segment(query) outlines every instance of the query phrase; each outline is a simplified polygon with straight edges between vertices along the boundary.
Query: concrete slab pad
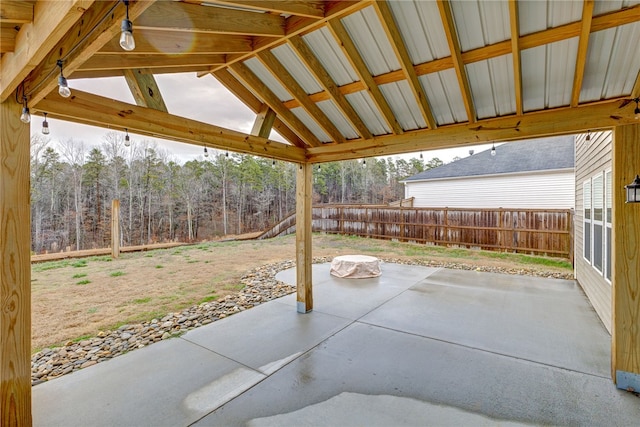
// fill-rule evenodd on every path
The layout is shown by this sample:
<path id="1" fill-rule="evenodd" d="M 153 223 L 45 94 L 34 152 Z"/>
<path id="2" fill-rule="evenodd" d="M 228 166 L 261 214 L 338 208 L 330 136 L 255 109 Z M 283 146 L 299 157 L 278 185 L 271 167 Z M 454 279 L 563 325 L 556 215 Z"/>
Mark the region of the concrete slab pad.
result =
<path id="1" fill-rule="evenodd" d="M 355 279 L 341 278 L 330 276 L 330 263 L 313 265 L 313 287 L 314 311 L 320 312 L 355 320 L 361 317 L 438 271 L 438 269 L 418 266 L 408 266 L 386 263 L 382 264 L 382 275 L 375 278 Z M 295 285 L 295 269 L 290 269 L 279 273 L 276 278 L 286 283 Z M 293 294 L 278 301 L 295 307 L 297 295 Z"/>
<path id="2" fill-rule="evenodd" d="M 393 300 L 363 318 L 364 322 L 489 351 L 609 378 L 610 374 L 610 337 L 577 284 L 573 281 L 569 281 L 457 270 L 441 270 Z"/>
<path id="3" fill-rule="evenodd" d="M 382 425 L 432 425 L 516 425 L 522 423 L 540 425 L 634 425 L 640 417 L 639 399 L 629 393 L 616 390 L 609 379 L 565 370 L 370 325 L 355 323 L 198 422 L 196 426 L 285 425 Z"/>
<path id="4" fill-rule="evenodd" d="M 179 338 L 173 338 L 127 354 L 32 388 L 33 426 L 103 426 L 107 427 L 126 426 L 187 426 L 265 378 L 263 374 Z"/>
<path id="5" fill-rule="evenodd" d="M 182 338 L 266 374 L 270 374 L 292 360 L 348 325 L 350 320 L 317 312 L 302 314 L 297 313 L 294 308 L 276 301 L 272 301 L 206 326 L 188 332 Z"/>

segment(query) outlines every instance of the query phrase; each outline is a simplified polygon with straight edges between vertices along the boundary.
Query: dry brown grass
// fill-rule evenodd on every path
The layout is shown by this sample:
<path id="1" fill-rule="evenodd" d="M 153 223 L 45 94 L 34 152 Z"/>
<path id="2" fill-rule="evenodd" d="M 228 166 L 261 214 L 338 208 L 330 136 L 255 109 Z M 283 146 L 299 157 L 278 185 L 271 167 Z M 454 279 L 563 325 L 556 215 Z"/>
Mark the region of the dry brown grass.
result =
<path id="1" fill-rule="evenodd" d="M 258 241 L 213 242 L 149 252 L 128 253 L 113 261 L 107 256 L 36 264 L 32 265 L 32 322 L 33 326 L 32 351 L 88 336 L 123 324 L 144 321 L 208 300 L 214 299 L 239 290 L 241 276 L 253 267 L 295 258 L 295 237 L 287 237 Z M 552 272 L 567 271 L 566 267 L 540 266 L 520 256 L 434 247 L 376 240 L 326 235 L 313 235 L 313 255 L 329 257 L 345 254 L 362 253 L 385 258 L 423 259 L 427 257 L 442 262 L 463 262 L 467 264 L 512 268 L 526 267 Z"/>

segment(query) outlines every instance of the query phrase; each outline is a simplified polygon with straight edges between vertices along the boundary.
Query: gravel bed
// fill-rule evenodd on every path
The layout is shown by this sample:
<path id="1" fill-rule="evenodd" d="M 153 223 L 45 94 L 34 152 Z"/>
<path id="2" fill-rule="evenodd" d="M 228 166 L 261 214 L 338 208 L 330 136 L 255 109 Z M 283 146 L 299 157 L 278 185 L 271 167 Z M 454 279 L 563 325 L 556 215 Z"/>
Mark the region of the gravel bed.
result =
<path id="1" fill-rule="evenodd" d="M 45 348 L 31 357 L 32 385 L 39 384 L 96 364 L 136 349 L 183 334 L 187 331 L 243 311 L 265 302 L 295 292 L 295 286 L 289 285 L 275 279 L 275 275 L 280 271 L 295 267 L 295 261 L 289 260 L 258 267 L 249 271 L 240 280 L 244 287 L 240 292 L 226 296 L 218 300 L 196 305 L 179 312 L 170 313 L 163 317 L 146 322 L 121 326 L 116 330 L 99 332 L 97 336 L 79 341 L 69 341 L 64 346 L 56 348 Z M 444 263 L 427 260 L 381 258 L 382 262 L 410 265 L 470 270 L 573 280 L 573 273 L 555 273 L 543 272 L 533 269 L 511 269 L 455 263 Z M 313 259 L 314 263 L 331 262 L 332 257 L 319 257 Z"/>

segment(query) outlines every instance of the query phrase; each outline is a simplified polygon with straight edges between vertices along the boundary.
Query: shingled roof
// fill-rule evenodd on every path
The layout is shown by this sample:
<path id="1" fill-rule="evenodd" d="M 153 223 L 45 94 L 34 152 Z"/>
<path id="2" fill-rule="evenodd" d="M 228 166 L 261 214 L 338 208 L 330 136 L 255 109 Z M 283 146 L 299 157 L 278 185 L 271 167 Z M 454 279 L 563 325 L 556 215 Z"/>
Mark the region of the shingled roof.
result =
<path id="1" fill-rule="evenodd" d="M 405 179 L 404 182 L 486 175 L 507 174 L 511 173 L 566 169 L 574 169 L 574 136 L 569 136 L 527 140 L 507 143 L 495 147 L 496 155 L 491 157 L 491 149 L 486 150 L 470 156 L 418 174 Z"/>

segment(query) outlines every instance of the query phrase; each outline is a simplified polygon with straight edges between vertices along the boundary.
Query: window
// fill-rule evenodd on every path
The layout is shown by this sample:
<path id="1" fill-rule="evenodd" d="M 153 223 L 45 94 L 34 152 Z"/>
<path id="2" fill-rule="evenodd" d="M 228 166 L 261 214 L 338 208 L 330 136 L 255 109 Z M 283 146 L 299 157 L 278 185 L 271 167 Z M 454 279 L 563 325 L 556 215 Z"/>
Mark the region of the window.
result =
<path id="1" fill-rule="evenodd" d="M 588 180 L 583 183 L 583 219 L 584 217 L 583 226 L 583 255 L 586 260 L 591 264 L 591 182 L 592 181 Z"/>
<path id="2" fill-rule="evenodd" d="M 603 273 L 603 230 L 604 208 L 604 193 L 603 174 L 597 174 L 592 180 L 592 240 L 592 264 L 599 272 Z"/>
<path id="3" fill-rule="evenodd" d="M 605 174 L 605 277 L 611 284 L 611 269 L 612 265 L 611 258 L 612 234 L 612 172 L 608 170 Z"/>

